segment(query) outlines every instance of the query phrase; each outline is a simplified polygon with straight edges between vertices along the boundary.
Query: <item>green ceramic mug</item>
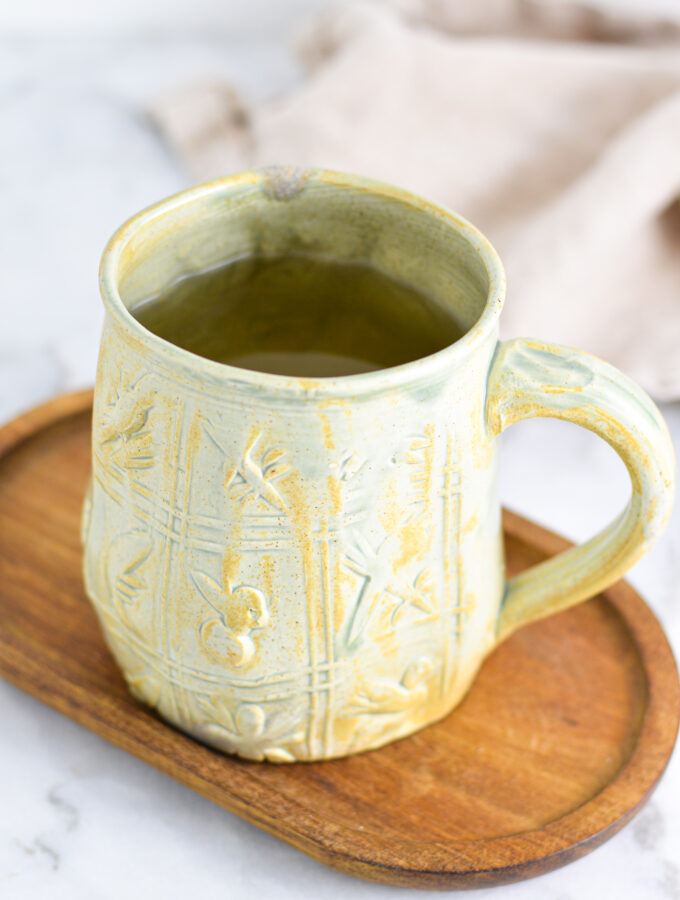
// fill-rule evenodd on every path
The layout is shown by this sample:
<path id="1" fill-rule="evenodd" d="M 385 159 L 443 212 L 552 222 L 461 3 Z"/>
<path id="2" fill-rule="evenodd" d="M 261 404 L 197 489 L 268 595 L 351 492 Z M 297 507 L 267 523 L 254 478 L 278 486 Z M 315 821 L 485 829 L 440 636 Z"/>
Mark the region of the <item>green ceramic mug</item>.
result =
<path id="1" fill-rule="evenodd" d="M 524 339 L 498 343 L 498 325 L 505 294 L 504 274 L 497 253 L 472 225 L 445 209 L 390 185 L 340 172 L 271 168 L 234 175 L 179 194 L 141 213 L 122 227 L 105 249 L 100 283 L 107 312 L 96 385 L 92 441 L 93 479 L 84 519 L 86 585 L 105 634 L 132 691 L 170 722 L 212 746 L 253 759 L 284 761 L 330 758 L 376 747 L 440 719 L 463 698 L 485 656 L 514 629 L 588 598 L 619 578 L 660 535 L 671 508 L 674 459 L 667 430 L 657 408 L 641 389 L 611 366 L 580 351 Z M 278 256 L 295 251 L 365 262 L 430 294 L 451 311 L 466 333 L 457 341 L 434 355 L 392 368 L 345 377 L 310 379 L 253 372 L 197 357 L 145 330 L 128 310 L 178 277 L 250 253 Z M 624 513 L 592 540 L 505 581 L 497 481 L 498 434 L 510 424 L 532 416 L 553 416 L 580 424 L 604 438 L 620 454 L 631 476 L 632 494 Z"/>

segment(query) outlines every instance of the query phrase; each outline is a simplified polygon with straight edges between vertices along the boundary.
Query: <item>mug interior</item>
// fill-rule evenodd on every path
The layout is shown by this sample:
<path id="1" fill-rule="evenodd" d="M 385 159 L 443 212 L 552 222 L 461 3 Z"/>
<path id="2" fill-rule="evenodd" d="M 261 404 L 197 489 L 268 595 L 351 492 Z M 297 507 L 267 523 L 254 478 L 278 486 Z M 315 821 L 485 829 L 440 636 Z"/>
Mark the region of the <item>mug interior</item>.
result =
<path id="1" fill-rule="evenodd" d="M 489 258 L 498 263 L 493 250 L 473 227 L 453 214 L 401 189 L 349 175 L 325 171 L 273 168 L 240 174 L 185 192 L 140 214 L 119 232 L 114 274 L 119 299 L 128 311 L 149 297 L 158 296 L 180 278 L 216 267 L 234 259 L 252 256 L 268 258 L 305 254 L 329 260 L 364 263 L 426 295 L 450 315 L 465 335 L 481 318 L 492 292 L 493 273 L 488 270 Z"/>

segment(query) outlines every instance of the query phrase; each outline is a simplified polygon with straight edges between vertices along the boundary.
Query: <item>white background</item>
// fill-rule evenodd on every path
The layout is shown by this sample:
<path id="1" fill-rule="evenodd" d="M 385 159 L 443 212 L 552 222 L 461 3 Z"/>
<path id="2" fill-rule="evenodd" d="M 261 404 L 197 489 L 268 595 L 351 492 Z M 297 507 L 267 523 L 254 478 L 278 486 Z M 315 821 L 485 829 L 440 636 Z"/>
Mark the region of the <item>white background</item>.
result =
<path id="1" fill-rule="evenodd" d="M 257 98 L 287 89 L 301 77 L 286 41 L 297 20 L 327 4 L 326 0 L 168 0 L 163 5 L 124 0 L 52 2 L 0 0 L 0 420 L 60 392 L 92 383 L 101 319 L 96 280 L 99 255 L 108 236 L 128 215 L 191 182 L 144 115 L 147 104 L 159 93 L 203 76 L 220 76 Z M 134 898 L 359 898 L 412 897 L 422 894 L 367 884 L 334 873 L 209 803 L 4 683 L 0 685 L 0 896 L 5 900 L 36 898 L 83 900 Z M 543 420 L 516 425 L 504 437 L 502 496 L 503 502 L 578 541 L 587 537 L 621 509 L 628 492 L 627 475 L 610 449 L 591 435 L 567 424 Z M 680 769 L 677 753 L 654 798 L 629 828 L 588 857 L 541 879 L 475 896 L 561 900 L 616 897 L 644 900 L 680 898 Z M 676 512 L 666 536 L 629 576 L 663 621 L 677 652 L 680 647 L 680 514 Z M 680 450 L 680 403 L 662 407 Z M 676 0 L 654 0 L 653 7 L 680 16 Z"/>
<path id="2" fill-rule="evenodd" d="M 59 3 L 42 0 L 22 0 L 18 2 L 3 1 L 0 10 L 0 33 L 32 35 L 60 35 L 90 37 L 96 34 L 110 37 L 136 35 L 154 36 L 181 35 L 219 32 L 241 38 L 249 37 L 280 36 L 281 32 L 293 28 L 303 17 L 333 4 L 333 0 L 166 0 L 161 4 L 140 0 L 63 0 Z M 616 11 L 640 11 L 664 13 L 674 18 L 680 17 L 679 0 L 593 0 L 588 5 Z M 561 0 L 534 0 L 537 4 L 556 5 Z M 463 5 L 477 0 L 447 0 Z"/>

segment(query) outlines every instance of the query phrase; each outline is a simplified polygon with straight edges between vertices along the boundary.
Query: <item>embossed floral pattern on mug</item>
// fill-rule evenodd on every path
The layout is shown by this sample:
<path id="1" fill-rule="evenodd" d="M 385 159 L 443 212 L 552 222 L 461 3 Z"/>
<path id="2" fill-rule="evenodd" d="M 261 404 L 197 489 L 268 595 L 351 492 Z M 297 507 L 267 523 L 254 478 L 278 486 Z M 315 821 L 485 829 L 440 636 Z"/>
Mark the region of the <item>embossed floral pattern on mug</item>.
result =
<path id="1" fill-rule="evenodd" d="M 131 220 L 110 243 L 102 262 L 102 288 L 107 310 L 93 410 L 92 482 L 83 513 L 85 583 L 107 639 L 133 693 L 168 721 L 218 749 L 253 759 L 281 762 L 330 758 L 377 747 L 441 718 L 464 696 L 484 658 L 502 639 L 524 624 L 578 602 L 616 580 L 659 536 L 670 511 L 675 460 L 659 411 L 640 389 L 605 363 L 574 350 L 522 339 L 498 344 L 498 319 L 505 291 L 501 263 L 482 235 L 456 215 L 397 188 L 341 172 L 269 170 L 238 174 L 177 196 Z M 442 350 L 404 365 L 336 378 L 285 377 L 222 364 L 177 347 L 143 328 L 128 310 L 191 271 L 204 271 L 247 253 L 283 257 L 291 248 L 323 258 L 362 261 L 422 290 L 454 316 L 464 336 Z M 625 461 L 632 478 L 632 498 L 620 518 L 591 541 L 505 582 L 497 487 L 498 435 L 509 424 L 534 415 L 554 415 L 590 428 L 608 441 Z"/>

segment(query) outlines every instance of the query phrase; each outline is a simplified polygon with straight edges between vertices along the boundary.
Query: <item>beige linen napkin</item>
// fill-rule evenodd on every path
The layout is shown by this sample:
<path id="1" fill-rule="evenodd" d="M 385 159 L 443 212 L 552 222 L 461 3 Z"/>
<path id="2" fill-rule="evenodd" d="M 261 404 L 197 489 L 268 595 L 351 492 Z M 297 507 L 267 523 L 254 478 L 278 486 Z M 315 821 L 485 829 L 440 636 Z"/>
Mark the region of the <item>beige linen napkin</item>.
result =
<path id="1" fill-rule="evenodd" d="M 230 86 L 212 83 L 191 86 L 158 100 L 151 114 L 197 178 L 203 178 L 272 163 L 345 169 L 399 184 L 454 209 L 482 229 L 499 250 L 507 269 L 509 292 L 502 336 L 527 335 L 574 345 L 604 357 L 633 376 L 658 398 L 680 398 L 680 43 L 677 26 L 638 16 L 607 15 L 584 6 L 523 0 L 480 0 L 471 4 L 425 0 L 376 1 L 338 5 L 311 21 L 298 36 L 297 48 L 308 75 L 297 88 L 264 102 L 250 103 Z"/>

